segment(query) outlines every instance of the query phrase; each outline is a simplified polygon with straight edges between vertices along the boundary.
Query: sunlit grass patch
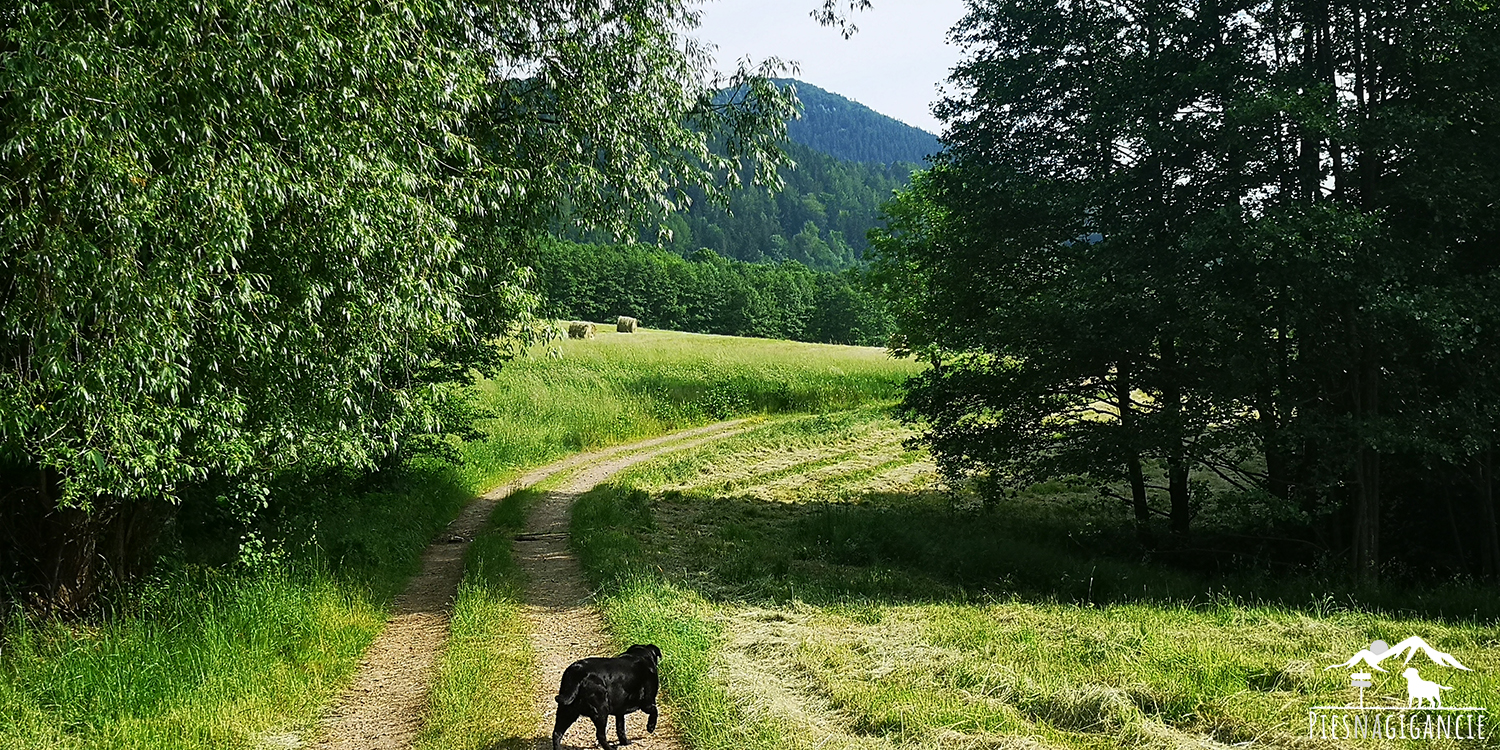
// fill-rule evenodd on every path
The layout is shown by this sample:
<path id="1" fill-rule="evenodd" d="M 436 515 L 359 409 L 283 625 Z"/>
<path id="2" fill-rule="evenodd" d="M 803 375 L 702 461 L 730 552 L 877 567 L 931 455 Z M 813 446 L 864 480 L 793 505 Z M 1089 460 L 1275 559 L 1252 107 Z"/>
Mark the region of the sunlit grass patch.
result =
<path id="1" fill-rule="evenodd" d="M 248 746 L 257 735 L 304 731 L 313 725 L 321 708 L 350 676 L 358 659 L 385 621 L 382 613 L 367 600 L 354 598 L 324 577 L 278 569 L 233 576 L 179 573 L 153 583 L 129 611 L 87 626 L 43 620 L 8 623 L 0 669 L 0 747 L 222 748 Z"/>
<path id="2" fill-rule="evenodd" d="M 894 360 L 882 349 L 643 330 L 629 335 L 603 329 L 596 339 L 566 339 L 537 347 L 508 365 L 500 377 L 479 383 L 480 402 L 492 415 L 479 423 L 488 436 L 463 448 L 472 468 L 464 471 L 475 488 L 497 481 L 496 468 L 533 465 L 570 453 L 744 415 L 833 412 L 899 399 L 901 385 L 920 368 L 908 360 Z"/>
<path id="3" fill-rule="evenodd" d="M 639 467 L 579 501 L 574 517 L 575 540 L 587 570 L 606 593 L 602 600 L 610 625 L 638 642 L 689 630 L 713 635 L 705 658 L 696 644 L 686 696 L 666 687 L 678 710 L 742 725 L 734 741 L 747 748 L 945 748 L 1326 747 L 1306 734 L 1308 708 L 1352 701 L 1348 670 L 1326 670 L 1379 637 L 1393 643 L 1414 633 L 1461 657 L 1472 673 L 1430 667 L 1465 705 L 1500 707 L 1500 631 L 1495 622 L 1463 616 L 1476 591 L 1418 592 L 1423 614 L 1359 604 L 1357 599 L 1308 595 L 1318 580 L 1216 577 L 1119 555 L 1079 505 L 1057 501 L 1075 490 L 1063 483 L 983 509 L 956 502 L 935 487 L 920 455 L 883 462 L 885 416 L 871 412 L 781 421 L 715 445 Z M 1379 678 L 1367 701 L 1405 706 L 1405 685 L 1396 670 Z M 728 747 L 727 741 L 692 718 L 690 736 L 698 748 Z M 1459 747 L 1455 741 L 1370 741 L 1369 747 Z"/>
<path id="4" fill-rule="evenodd" d="M 779 421 L 697 450 L 665 457 L 633 469 L 622 475 L 622 479 L 681 492 L 704 490 L 731 494 L 736 490 L 774 486 L 778 480 L 799 481 L 805 474 L 821 472 L 832 477 L 872 467 L 871 458 L 889 457 L 894 460 L 919 460 L 924 454 L 904 451 L 901 444 L 913 435 L 911 430 L 890 420 L 887 406 L 871 406 L 856 410 L 800 416 Z M 801 500 L 803 496 L 794 493 L 783 499 Z M 825 488 L 829 482 L 819 482 L 814 489 Z"/>

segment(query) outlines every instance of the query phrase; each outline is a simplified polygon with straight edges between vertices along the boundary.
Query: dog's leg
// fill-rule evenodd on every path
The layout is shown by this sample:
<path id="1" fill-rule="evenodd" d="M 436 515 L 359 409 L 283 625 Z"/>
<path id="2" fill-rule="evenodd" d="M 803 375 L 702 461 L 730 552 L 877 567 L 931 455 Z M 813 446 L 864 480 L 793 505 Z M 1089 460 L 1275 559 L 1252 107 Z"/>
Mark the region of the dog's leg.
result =
<path id="1" fill-rule="evenodd" d="M 607 738 L 608 718 L 608 714 L 600 713 L 591 717 L 595 725 L 596 731 L 596 739 L 599 746 L 602 750 L 610 750 L 610 746 Z"/>
<path id="2" fill-rule="evenodd" d="M 643 709 L 648 715 L 647 731 L 654 734 L 657 725 L 658 713 L 657 706 L 653 703 Z"/>
<path id="3" fill-rule="evenodd" d="M 559 705 L 552 737 L 553 745 L 553 750 L 559 750 L 562 737 L 580 715 L 573 707 L 565 705 Z"/>
<path id="4" fill-rule="evenodd" d="M 626 715 L 622 713 L 616 715 L 616 726 L 618 738 L 618 744 L 622 746 L 631 744 L 631 741 L 627 738 L 626 731 Z"/>

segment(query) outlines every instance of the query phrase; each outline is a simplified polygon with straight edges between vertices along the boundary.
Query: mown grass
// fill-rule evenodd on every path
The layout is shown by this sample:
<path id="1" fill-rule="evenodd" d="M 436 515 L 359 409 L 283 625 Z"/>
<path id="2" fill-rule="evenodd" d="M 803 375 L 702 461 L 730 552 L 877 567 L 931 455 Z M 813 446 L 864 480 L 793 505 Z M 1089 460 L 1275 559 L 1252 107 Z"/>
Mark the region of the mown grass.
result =
<path id="1" fill-rule="evenodd" d="M 575 542 L 588 573 L 601 588 L 605 615 L 621 642 L 655 642 L 686 652 L 664 679 L 680 720 L 697 748 L 984 747 L 1187 747 L 1210 742 L 1280 747 L 1327 746 L 1306 737 L 1308 707 L 1343 704 L 1353 699 L 1346 670 L 1324 670 L 1380 637 L 1392 643 L 1415 633 L 1460 658 L 1473 672 L 1443 669 L 1419 660 L 1423 676 L 1451 686 L 1448 704 L 1500 707 L 1500 635 L 1492 590 L 1455 585 L 1438 591 L 1348 591 L 1315 576 L 1207 573 L 1124 556 L 1111 541 L 1113 517 L 1081 502 L 1063 502 L 1059 486 L 1044 487 L 986 512 L 959 506 L 910 464 L 858 458 L 881 455 L 897 436 L 878 411 L 784 421 L 728 441 L 642 467 L 581 499 L 574 511 Z M 1366 700 L 1404 705 L 1405 685 L 1396 671 L 1378 677 Z M 1451 747 L 1454 741 L 1371 741 L 1370 746 Z M 791 466 L 819 479 L 793 485 Z"/>
<path id="2" fill-rule="evenodd" d="M 574 452 L 743 414 L 830 410 L 893 397 L 912 368 L 875 350 L 648 331 L 541 347 L 473 389 L 481 439 L 458 446 L 461 464 L 425 457 L 379 475 L 335 475 L 277 487 L 270 510 L 256 525 L 268 545 L 253 566 L 233 562 L 243 527 L 209 498 L 182 511 L 176 524 L 182 541 L 151 577 L 115 594 L 110 605 L 83 620 L 59 621 L 14 607 L 0 626 L 0 748 L 217 748 L 290 746 L 311 737 L 320 712 L 350 678 L 364 649 L 383 626 L 391 599 L 417 567 L 421 550 L 472 496 L 531 467 Z M 486 689 L 524 677 L 514 614 L 516 590 L 501 520 L 475 546 L 454 616 L 454 639 L 434 701 L 434 730 L 423 738 L 428 747 L 474 746 L 465 736 L 503 737 L 518 720 L 505 692 Z"/>

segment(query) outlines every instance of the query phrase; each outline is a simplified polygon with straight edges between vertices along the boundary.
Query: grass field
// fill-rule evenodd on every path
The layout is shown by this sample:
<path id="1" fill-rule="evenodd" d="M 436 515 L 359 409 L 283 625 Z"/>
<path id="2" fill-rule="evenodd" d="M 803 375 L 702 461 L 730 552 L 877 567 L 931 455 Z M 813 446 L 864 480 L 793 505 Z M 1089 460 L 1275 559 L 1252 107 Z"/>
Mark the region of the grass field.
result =
<path id="1" fill-rule="evenodd" d="M 909 361 L 894 361 L 881 349 L 800 343 L 640 329 L 635 334 L 618 334 L 601 326 L 597 339 L 561 340 L 533 349 L 527 357 L 512 363 L 502 377 L 479 384 L 481 410 L 489 414 L 479 422 L 487 437 L 466 447 L 465 480 L 475 488 L 495 483 L 495 471 L 542 463 L 565 454 L 650 436 L 741 415 L 839 411 L 868 403 L 895 401 L 905 379 L 920 369 Z"/>
<path id="2" fill-rule="evenodd" d="M 1117 554 L 1109 538 L 1130 534 L 1129 523 L 1067 496 L 1066 486 L 1044 486 L 989 511 L 963 506 L 938 489 L 929 464 L 898 449 L 906 433 L 877 409 L 775 422 L 717 445 L 642 466 L 581 499 L 574 512 L 575 545 L 602 595 L 603 612 L 620 643 L 655 642 L 666 651 L 664 678 L 676 715 L 697 748 L 1102 748 L 1235 746 L 1304 747 L 1421 747 L 1500 746 L 1500 730 L 1488 729 L 1485 742 L 1308 739 L 1308 708 L 1352 701 L 1348 670 L 1326 670 L 1378 638 L 1393 643 L 1414 634 L 1460 658 L 1473 672 L 1439 668 L 1419 659 L 1422 674 L 1452 687 L 1447 704 L 1500 707 L 1500 635 L 1492 590 L 1455 586 L 1437 591 L 1380 591 L 1380 601 L 1410 601 L 1409 610 L 1384 606 L 1312 576 L 1213 576 Z M 1367 701 L 1404 704 L 1405 686 L 1396 669 L 1379 677 Z"/>
<path id="3" fill-rule="evenodd" d="M 63 623 L 13 607 L 0 624 L 0 748 L 243 748 L 285 746 L 314 727 L 319 713 L 349 679 L 363 651 L 382 627 L 391 598 L 415 570 L 420 551 L 475 493 L 504 481 L 522 470 L 574 452 L 743 414 L 833 411 L 894 398 L 912 365 L 891 361 L 879 350 L 645 331 L 540 347 L 473 389 L 481 439 L 457 446 L 462 464 L 423 458 L 380 476 L 332 476 L 279 487 L 260 529 L 269 543 L 254 566 L 230 563 L 241 532 L 211 502 L 184 509 L 177 526 L 184 541 L 148 579 L 116 595 L 110 607 L 88 619 Z M 465 697 L 492 681 L 515 680 L 526 654 L 494 639 L 513 638 L 516 584 L 503 531 L 514 505 L 502 504 L 494 531 L 474 543 L 454 622 L 454 639 L 434 701 L 434 728 L 423 738 L 429 747 L 468 746 L 498 721 L 464 705 Z"/>

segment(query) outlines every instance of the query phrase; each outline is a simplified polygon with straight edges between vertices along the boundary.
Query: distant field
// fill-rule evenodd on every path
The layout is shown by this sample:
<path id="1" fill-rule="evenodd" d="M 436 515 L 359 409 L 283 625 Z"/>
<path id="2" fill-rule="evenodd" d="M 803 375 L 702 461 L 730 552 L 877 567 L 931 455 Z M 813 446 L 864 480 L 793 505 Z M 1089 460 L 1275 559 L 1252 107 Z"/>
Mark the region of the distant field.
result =
<path id="1" fill-rule="evenodd" d="M 391 598 L 415 570 L 420 551 L 475 493 L 496 485 L 527 468 L 578 451 L 740 415 L 834 411 L 897 398 L 900 384 L 915 368 L 873 349 L 647 331 L 626 335 L 607 330 L 591 341 L 558 341 L 508 365 L 498 378 L 477 384 L 472 406 L 482 438 L 456 447 L 461 465 L 428 457 L 378 476 L 329 476 L 311 485 L 285 485 L 274 495 L 265 525 L 268 545 L 253 566 L 204 562 L 213 550 L 234 549 L 239 535 L 201 533 L 169 556 L 152 577 L 116 598 L 111 614 L 69 624 L 22 614 L 18 607 L 0 622 L 0 748 L 250 748 L 282 746 L 313 728 L 320 712 L 347 681 L 382 624 Z M 469 574 L 460 595 L 445 673 L 434 699 L 438 724 L 424 741 L 433 748 L 481 737 L 483 725 L 508 710 L 505 696 L 485 688 L 528 674 L 514 619 L 517 591 L 504 530 L 518 522 L 519 505 L 505 504 L 496 527 L 470 549 Z M 196 514 L 216 523 L 212 500 Z M 477 690 L 495 704 L 465 704 Z"/>
<path id="2" fill-rule="evenodd" d="M 1459 657 L 1473 672 L 1439 668 L 1421 658 L 1422 674 L 1452 687 L 1447 704 L 1500 707 L 1500 631 L 1495 621 L 1437 614 L 1470 612 L 1493 591 L 1458 586 L 1410 600 L 1428 614 L 1378 613 L 1313 580 L 1213 579 L 1111 554 L 1094 541 L 1096 519 L 1046 486 L 988 512 L 952 504 L 923 457 L 900 450 L 906 431 L 878 409 L 777 421 L 729 441 L 643 466 L 579 500 L 574 517 L 575 542 L 589 573 L 603 590 L 602 607 L 620 643 L 655 642 L 666 650 L 665 676 L 679 719 L 698 749 L 842 748 L 1427 747 L 1476 746 L 1476 742 L 1373 740 L 1345 743 L 1307 739 L 1309 706 L 1344 705 L 1353 699 L 1346 670 L 1327 670 L 1379 637 L 1393 643 L 1414 634 Z M 1405 704 L 1398 663 L 1367 695 L 1369 702 Z M 1500 731 L 1487 721 L 1485 746 L 1500 746 Z"/>
<path id="3" fill-rule="evenodd" d="M 892 402 L 899 398 L 902 383 L 921 368 L 908 360 L 892 360 L 883 349 L 684 333 L 647 329 L 624 335 L 601 323 L 597 338 L 585 340 L 564 339 L 536 347 L 507 366 L 501 377 L 479 383 L 480 405 L 491 414 L 478 423 L 487 437 L 463 448 L 471 465 L 464 473 L 475 490 L 498 481 L 495 470 L 536 464 L 569 453 L 742 415 L 838 411 L 873 402 Z"/>

